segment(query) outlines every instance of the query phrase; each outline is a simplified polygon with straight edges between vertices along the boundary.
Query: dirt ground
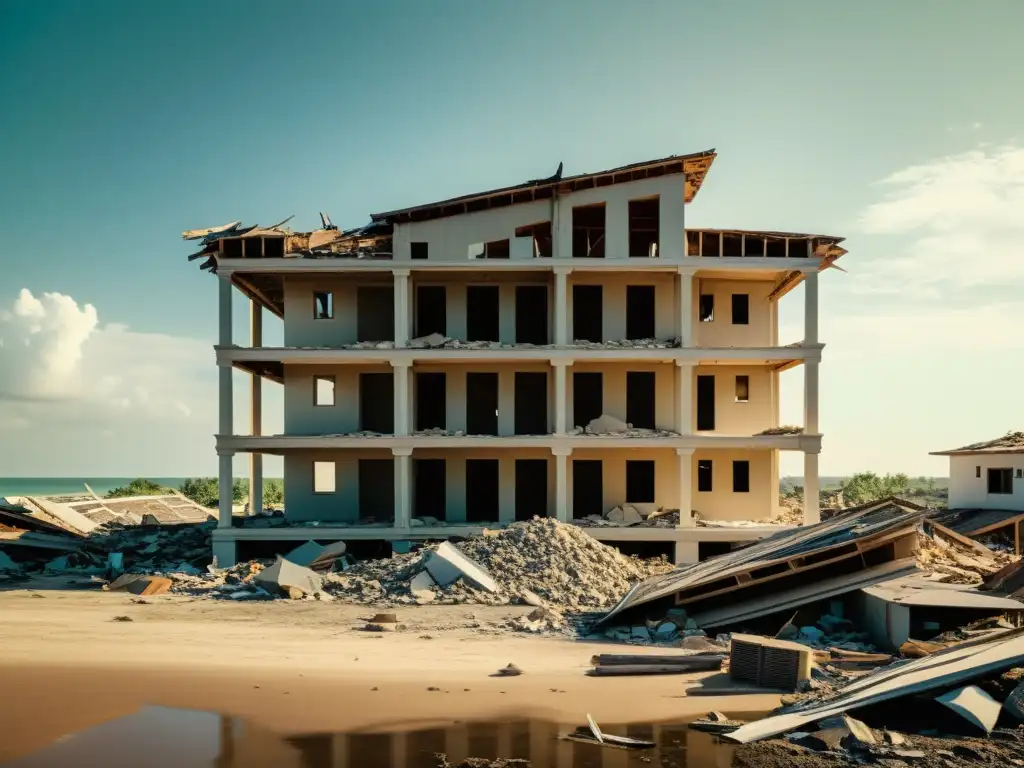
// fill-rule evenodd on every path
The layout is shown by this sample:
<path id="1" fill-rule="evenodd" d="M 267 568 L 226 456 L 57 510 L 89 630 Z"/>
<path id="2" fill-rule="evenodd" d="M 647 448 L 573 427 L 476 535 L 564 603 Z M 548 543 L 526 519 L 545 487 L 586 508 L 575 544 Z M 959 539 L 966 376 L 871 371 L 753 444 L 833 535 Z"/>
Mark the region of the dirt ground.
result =
<path id="1" fill-rule="evenodd" d="M 634 723 L 681 722 L 714 710 L 726 712 L 765 712 L 779 704 L 776 695 L 685 698 L 684 690 L 708 675 L 598 678 L 585 675 L 592 654 L 624 650 L 624 646 L 525 635 L 497 629 L 507 619 L 530 611 L 529 607 L 415 606 L 397 611 L 404 628 L 394 633 L 369 633 L 362 628 L 372 609 L 333 602 L 281 601 L 248 603 L 169 596 L 139 599 L 126 594 L 56 589 L 58 583 L 0 592 L 0 690 L 19 693 L 0 697 L 0 722 L 4 723 L 0 762 L 32 751 L 59 737 L 130 713 L 147 704 L 209 710 L 247 719 L 274 731 L 294 734 L 346 730 L 394 730 L 454 721 L 522 717 L 581 723 L 589 712 L 599 722 Z M 492 676 L 512 661 L 525 672 L 519 677 Z M 664 653 L 664 649 L 629 647 L 627 652 Z"/>

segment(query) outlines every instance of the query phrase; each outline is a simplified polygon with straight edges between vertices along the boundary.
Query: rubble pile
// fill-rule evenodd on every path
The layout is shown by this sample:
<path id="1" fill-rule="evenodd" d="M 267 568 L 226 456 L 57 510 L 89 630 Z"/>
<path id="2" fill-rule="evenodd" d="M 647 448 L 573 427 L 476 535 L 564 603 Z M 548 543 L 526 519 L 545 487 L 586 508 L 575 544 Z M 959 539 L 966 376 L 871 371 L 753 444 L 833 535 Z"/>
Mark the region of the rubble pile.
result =
<path id="1" fill-rule="evenodd" d="M 774 436 L 795 435 L 804 433 L 804 428 L 799 426 L 791 425 L 782 425 L 766 429 L 756 433 L 756 436 Z"/>
<path id="2" fill-rule="evenodd" d="M 420 349 L 483 349 L 550 348 L 556 345 L 523 343 L 510 344 L 493 341 L 466 341 L 449 337 L 439 332 L 409 340 L 409 347 Z M 650 338 L 626 339 L 595 342 L 583 340 L 575 340 L 567 346 L 574 348 L 593 349 L 667 349 L 681 346 L 679 338 L 664 339 Z M 363 342 L 365 346 L 373 348 L 392 348 L 394 342 Z M 358 348 L 359 344 L 352 347 Z"/>
<path id="3" fill-rule="evenodd" d="M 1015 562 L 1018 558 L 1004 551 L 994 550 L 983 551 L 972 549 L 951 539 L 944 537 L 934 530 L 931 535 L 919 534 L 918 562 L 924 570 L 937 576 L 936 580 L 944 583 L 957 584 L 980 584 L 988 577 L 1005 566 Z"/>

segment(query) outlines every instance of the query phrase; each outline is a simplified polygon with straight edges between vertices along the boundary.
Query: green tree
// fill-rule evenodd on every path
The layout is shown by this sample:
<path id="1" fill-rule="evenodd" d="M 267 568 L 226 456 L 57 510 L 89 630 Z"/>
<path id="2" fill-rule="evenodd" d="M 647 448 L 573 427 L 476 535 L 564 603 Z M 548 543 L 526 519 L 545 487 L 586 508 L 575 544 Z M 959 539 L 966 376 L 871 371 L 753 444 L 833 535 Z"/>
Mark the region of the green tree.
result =
<path id="1" fill-rule="evenodd" d="M 151 495 L 164 495 L 170 493 L 170 489 L 144 478 L 136 478 L 127 485 L 113 489 L 106 494 L 106 498 L 118 498 Z"/>
<path id="2" fill-rule="evenodd" d="M 279 479 L 268 479 L 264 481 L 264 506 L 279 506 L 284 504 L 284 492 L 283 481 Z"/>
<path id="3" fill-rule="evenodd" d="M 178 489 L 180 493 L 196 503 L 206 507 L 215 508 L 219 506 L 219 480 L 215 477 L 187 478 Z M 278 479 L 269 479 L 264 481 L 264 505 L 278 505 L 283 504 L 284 495 L 282 481 Z M 235 478 L 232 484 L 232 499 L 234 504 L 242 504 L 248 500 L 249 492 L 249 483 L 247 479 Z"/>
<path id="4" fill-rule="evenodd" d="M 907 475 L 900 473 L 890 475 L 880 476 L 872 472 L 862 472 L 845 479 L 841 482 L 840 486 L 845 504 L 849 506 L 854 506 L 875 500 L 907 493 L 911 481 Z"/>
<path id="5" fill-rule="evenodd" d="M 214 477 L 205 477 L 203 478 L 189 478 L 183 481 L 179 489 L 180 493 L 199 505 L 210 508 L 218 506 L 219 495 L 218 480 Z"/>

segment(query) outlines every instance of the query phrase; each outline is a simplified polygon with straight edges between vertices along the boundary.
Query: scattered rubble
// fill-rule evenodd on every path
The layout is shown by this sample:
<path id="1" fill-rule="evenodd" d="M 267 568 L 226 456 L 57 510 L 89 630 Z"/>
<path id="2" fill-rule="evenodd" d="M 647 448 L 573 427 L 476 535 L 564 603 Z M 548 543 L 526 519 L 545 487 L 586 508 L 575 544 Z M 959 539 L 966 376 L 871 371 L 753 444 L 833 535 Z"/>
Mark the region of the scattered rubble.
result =
<path id="1" fill-rule="evenodd" d="M 769 428 L 756 433 L 755 436 L 770 436 L 791 435 L 804 434 L 804 428 L 799 426 L 789 425 L 781 425 L 781 426 Z"/>

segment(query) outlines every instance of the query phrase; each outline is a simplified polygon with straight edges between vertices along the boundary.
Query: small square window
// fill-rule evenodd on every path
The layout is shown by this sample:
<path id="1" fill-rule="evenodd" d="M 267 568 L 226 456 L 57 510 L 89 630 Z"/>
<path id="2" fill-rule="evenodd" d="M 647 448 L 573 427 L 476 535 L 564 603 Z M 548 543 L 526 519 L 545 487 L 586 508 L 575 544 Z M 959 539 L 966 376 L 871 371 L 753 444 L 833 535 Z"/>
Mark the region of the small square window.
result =
<path id="1" fill-rule="evenodd" d="M 510 241 L 506 239 L 498 241 L 486 242 L 484 248 L 484 258 L 489 259 L 510 259 Z"/>
<path id="2" fill-rule="evenodd" d="M 711 460 L 700 460 L 697 462 L 698 476 L 698 486 L 697 490 L 700 492 L 711 492 L 713 488 L 713 465 Z"/>
<path id="3" fill-rule="evenodd" d="M 714 319 L 714 294 L 701 294 L 699 298 L 699 318 L 700 322 L 712 322 Z"/>
<path id="4" fill-rule="evenodd" d="M 749 325 L 749 294 L 732 294 L 732 324 L 737 325 Z"/>
<path id="5" fill-rule="evenodd" d="M 737 460 L 733 462 L 733 492 L 740 493 L 746 493 L 750 491 L 750 463 L 746 460 Z"/>
<path id="6" fill-rule="evenodd" d="M 411 258 L 415 260 L 419 259 L 424 260 L 428 259 L 428 242 L 411 242 Z"/>
<path id="7" fill-rule="evenodd" d="M 749 375 L 736 375 L 736 402 L 749 402 Z"/>
<path id="8" fill-rule="evenodd" d="M 314 376 L 314 406 L 335 406 L 335 377 L 331 376 Z"/>
<path id="9" fill-rule="evenodd" d="M 1008 495 L 1013 493 L 1013 474 L 1011 468 L 988 468 L 987 473 L 988 493 L 993 494 Z"/>
<path id="10" fill-rule="evenodd" d="M 332 319 L 334 315 L 333 306 L 333 293 L 329 292 L 314 292 L 314 319 Z"/>
<path id="11" fill-rule="evenodd" d="M 336 489 L 336 467 L 335 462 L 327 461 L 313 461 L 313 489 L 314 493 L 334 493 Z"/>
<path id="12" fill-rule="evenodd" d="M 976 478 L 981 478 L 981 466 L 979 465 L 980 466 L 976 466 Z"/>
<path id="13" fill-rule="evenodd" d="M 1023 470 L 1019 468 L 1017 469 L 1016 470 L 1016 478 L 1020 478 L 1024 477 L 1024 470 Z"/>

